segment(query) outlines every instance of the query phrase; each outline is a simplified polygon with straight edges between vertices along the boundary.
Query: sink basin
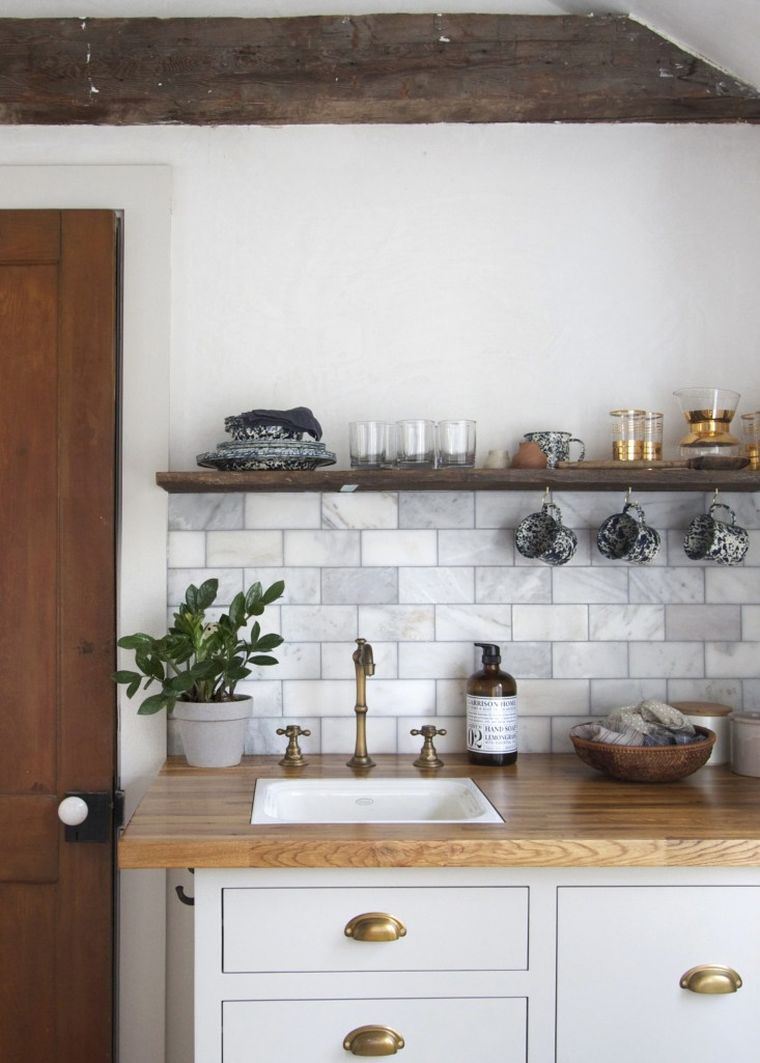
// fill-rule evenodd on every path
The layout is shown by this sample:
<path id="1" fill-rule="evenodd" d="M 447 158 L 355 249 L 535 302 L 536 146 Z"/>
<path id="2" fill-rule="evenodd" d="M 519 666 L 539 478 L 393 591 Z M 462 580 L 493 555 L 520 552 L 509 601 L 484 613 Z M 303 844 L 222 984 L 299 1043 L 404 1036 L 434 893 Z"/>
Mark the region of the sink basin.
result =
<path id="1" fill-rule="evenodd" d="M 496 823 L 504 821 L 472 779 L 374 779 L 350 777 L 336 779 L 260 780 L 256 784 L 251 821 L 255 824 L 292 823 Z"/>

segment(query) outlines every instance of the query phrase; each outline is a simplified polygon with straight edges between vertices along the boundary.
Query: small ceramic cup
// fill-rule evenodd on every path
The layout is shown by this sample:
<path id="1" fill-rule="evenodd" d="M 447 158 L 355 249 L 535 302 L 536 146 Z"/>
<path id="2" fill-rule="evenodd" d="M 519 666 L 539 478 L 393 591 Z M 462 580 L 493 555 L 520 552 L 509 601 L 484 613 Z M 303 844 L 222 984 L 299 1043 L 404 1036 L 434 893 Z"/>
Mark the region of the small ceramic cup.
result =
<path id="1" fill-rule="evenodd" d="M 558 463 L 570 460 L 570 443 L 577 443 L 580 448 L 580 453 L 576 460 L 583 461 L 585 457 L 585 445 L 582 440 L 573 437 L 570 432 L 548 430 L 543 431 L 524 433 L 524 440 L 534 443 L 546 454 L 548 468 L 555 467 Z"/>
<path id="2" fill-rule="evenodd" d="M 654 529 L 647 525 L 642 507 L 637 502 L 626 502 L 621 513 L 613 514 L 602 523 L 597 532 L 597 545 L 600 553 L 611 560 L 624 560 L 634 564 L 648 564 L 655 558 L 661 545 L 660 534 Z"/>
<path id="3" fill-rule="evenodd" d="M 553 503 L 545 500 L 540 512 L 531 514 L 522 520 L 515 530 L 515 546 L 519 553 L 526 558 L 542 560 L 549 564 L 558 565 L 567 563 L 574 554 L 577 547 L 577 539 L 573 531 L 564 527 L 560 509 Z"/>
<path id="4" fill-rule="evenodd" d="M 735 513 L 729 506 L 715 501 L 710 505 L 709 513 L 698 516 L 691 521 L 687 529 L 684 540 L 684 551 L 691 560 L 709 560 L 721 565 L 729 566 L 741 563 L 747 553 L 749 545 L 749 536 L 747 531 L 735 523 Z M 718 509 L 726 510 L 729 518 L 727 521 L 713 516 Z"/>

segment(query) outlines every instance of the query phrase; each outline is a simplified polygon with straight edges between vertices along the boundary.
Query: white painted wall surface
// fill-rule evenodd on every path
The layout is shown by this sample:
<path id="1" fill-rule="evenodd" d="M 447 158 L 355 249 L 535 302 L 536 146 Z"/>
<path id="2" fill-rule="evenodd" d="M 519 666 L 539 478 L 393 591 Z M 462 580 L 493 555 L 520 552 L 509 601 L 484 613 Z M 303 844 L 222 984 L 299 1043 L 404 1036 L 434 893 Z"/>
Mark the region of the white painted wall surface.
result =
<path id="1" fill-rule="evenodd" d="M 757 365 L 760 307 L 755 288 L 760 256 L 760 133 L 751 126 L 506 126 L 217 128 L 6 128 L 0 136 L 0 162 L 167 163 L 174 170 L 171 426 L 172 467 L 192 468 L 195 455 L 223 438 L 223 416 L 256 406 L 311 405 L 324 424 L 326 441 L 347 463 L 346 422 L 361 417 L 468 416 L 478 419 L 480 451 L 516 444 L 524 430 L 566 428 L 584 437 L 593 456 L 608 455 L 608 410 L 631 404 L 665 411 L 667 444 L 673 445 L 683 429 L 671 390 L 688 383 L 718 383 L 743 392 L 743 410 L 760 407 Z"/>

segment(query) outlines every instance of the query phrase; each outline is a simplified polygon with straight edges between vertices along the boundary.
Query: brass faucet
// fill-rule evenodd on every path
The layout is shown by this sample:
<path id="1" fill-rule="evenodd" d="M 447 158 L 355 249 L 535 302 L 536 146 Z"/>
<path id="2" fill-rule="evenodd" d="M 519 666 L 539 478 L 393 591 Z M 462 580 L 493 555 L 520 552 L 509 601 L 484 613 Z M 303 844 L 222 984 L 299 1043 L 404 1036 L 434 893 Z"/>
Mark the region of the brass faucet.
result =
<path id="1" fill-rule="evenodd" d="M 375 671 L 372 647 L 364 638 L 356 638 L 357 647 L 352 656 L 355 665 L 356 683 L 356 703 L 354 709 L 356 716 L 356 741 L 354 754 L 347 763 L 350 768 L 369 769 L 375 766 L 375 762 L 368 756 L 366 740 L 366 715 L 368 710 L 366 703 L 366 680 L 368 676 L 373 676 Z"/>

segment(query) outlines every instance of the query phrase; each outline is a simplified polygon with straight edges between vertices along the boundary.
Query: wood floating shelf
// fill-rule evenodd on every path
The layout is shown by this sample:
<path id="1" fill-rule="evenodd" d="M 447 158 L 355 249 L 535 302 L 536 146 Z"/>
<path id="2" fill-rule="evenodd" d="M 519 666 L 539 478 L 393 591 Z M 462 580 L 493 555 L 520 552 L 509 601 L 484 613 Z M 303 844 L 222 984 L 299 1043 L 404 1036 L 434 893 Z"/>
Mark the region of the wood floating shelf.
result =
<path id="1" fill-rule="evenodd" d="M 178 124 L 205 125 L 397 123 L 614 122 L 760 122 L 760 93 L 625 16 L 462 14 L 383 14 L 265 18 L 0 18 L 0 124 Z"/>
<path id="2" fill-rule="evenodd" d="M 636 491 L 712 491 L 751 492 L 760 491 L 760 470 L 710 471 L 686 469 L 578 469 L 433 469 L 343 470 L 226 472 L 206 470 L 160 472 L 156 474 L 156 483 L 169 493 L 263 492 L 434 491 L 481 491 L 542 490 L 547 487 L 556 490 L 588 491 L 632 489 Z"/>

